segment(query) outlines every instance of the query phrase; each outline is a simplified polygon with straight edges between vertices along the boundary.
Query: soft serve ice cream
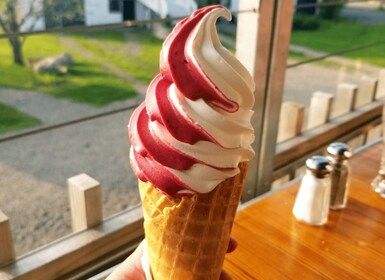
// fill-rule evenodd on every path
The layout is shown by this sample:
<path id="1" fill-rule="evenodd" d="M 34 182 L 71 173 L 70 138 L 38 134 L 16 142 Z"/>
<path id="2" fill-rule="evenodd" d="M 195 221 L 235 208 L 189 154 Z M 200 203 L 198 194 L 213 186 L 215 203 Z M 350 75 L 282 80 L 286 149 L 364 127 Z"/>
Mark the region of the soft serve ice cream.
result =
<path id="1" fill-rule="evenodd" d="M 254 85 L 252 77 L 236 58 L 221 45 L 217 33 L 215 24 L 219 16 L 231 20 L 231 13 L 221 6 L 210 6 L 199 10 L 179 23 L 164 42 L 160 60 L 160 72 L 149 85 L 145 101 L 134 111 L 129 124 L 129 134 L 131 142 L 130 160 L 132 168 L 139 179 L 139 189 L 141 194 L 146 242 L 144 264 L 148 279 L 219 280 L 230 237 L 231 228 L 238 205 L 247 170 L 248 161 L 255 155 L 250 145 L 254 139 L 253 129 L 250 122 L 254 100 Z"/>
<path id="2" fill-rule="evenodd" d="M 146 100 L 134 111 L 129 124 L 129 134 L 131 142 L 130 161 L 136 176 L 143 182 L 150 182 L 165 195 L 172 197 L 190 196 L 196 193 L 209 193 L 221 182 L 236 175 L 240 172 L 238 167 L 241 162 L 249 161 L 254 155 L 251 145 L 254 139 L 254 133 L 250 121 L 254 99 L 254 82 L 249 73 L 233 55 L 220 44 L 215 24 L 219 16 L 231 20 L 231 13 L 221 6 L 210 6 L 199 10 L 179 23 L 164 42 L 160 59 L 160 72 L 152 81 L 147 91 Z"/>

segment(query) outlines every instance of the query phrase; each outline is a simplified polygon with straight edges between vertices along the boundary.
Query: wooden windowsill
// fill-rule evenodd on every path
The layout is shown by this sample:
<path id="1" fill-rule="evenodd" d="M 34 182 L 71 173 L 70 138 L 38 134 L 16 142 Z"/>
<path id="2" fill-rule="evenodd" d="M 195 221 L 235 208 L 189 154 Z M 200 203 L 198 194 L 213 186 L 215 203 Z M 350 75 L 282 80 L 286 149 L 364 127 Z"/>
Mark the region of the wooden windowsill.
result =
<path id="1" fill-rule="evenodd" d="M 378 173 L 383 146 L 382 142 L 354 155 L 350 161 L 351 169 L 350 175 L 351 183 L 347 208 L 342 210 L 330 211 L 328 223 L 323 226 L 310 226 L 297 221 L 292 214 L 292 210 L 299 184 L 299 180 L 278 191 L 274 191 L 250 203 L 237 214 L 233 228 L 232 234 L 238 241 L 239 245 L 236 251 L 226 257 L 225 269 L 236 279 L 382 279 L 385 265 L 385 244 L 384 240 L 385 220 L 385 200 L 371 189 L 370 184 Z"/>
<path id="2" fill-rule="evenodd" d="M 143 222 L 143 217 L 141 205 L 139 205 L 106 219 L 100 224 L 91 228 L 62 238 L 18 258 L 13 262 L 0 268 L 0 279 L 4 280 L 15 279 L 62 279 L 85 277 L 111 266 L 119 262 L 129 255 L 144 237 Z"/>

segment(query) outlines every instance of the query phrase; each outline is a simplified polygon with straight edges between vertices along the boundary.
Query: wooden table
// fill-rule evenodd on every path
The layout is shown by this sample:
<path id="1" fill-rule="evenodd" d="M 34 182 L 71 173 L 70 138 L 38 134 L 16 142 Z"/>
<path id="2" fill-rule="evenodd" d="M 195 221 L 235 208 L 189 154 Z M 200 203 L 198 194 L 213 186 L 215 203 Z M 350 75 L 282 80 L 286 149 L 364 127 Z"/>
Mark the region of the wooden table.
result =
<path id="1" fill-rule="evenodd" d="M 225 263 L 225 269 L 236 279 L 344 279 L 385 279 L 385 200 L 371 190 L 370 183 L 377 174 L 383 145 L 377 144 L 357 154 L 350 159 L 351 169 L 351 186 L 347 208 L 339 211 L 330 211 L 328 223 L 321 227 L 311 226 L 298 222 L 292 214 L 292 209 L 298 188 L 299 182 L 281 190 L 273 192 L 243 209 L 237 215 L 233 229 L 233 236 L 239 241 L 239 246 L 235 252 L 227 256 Z"/>

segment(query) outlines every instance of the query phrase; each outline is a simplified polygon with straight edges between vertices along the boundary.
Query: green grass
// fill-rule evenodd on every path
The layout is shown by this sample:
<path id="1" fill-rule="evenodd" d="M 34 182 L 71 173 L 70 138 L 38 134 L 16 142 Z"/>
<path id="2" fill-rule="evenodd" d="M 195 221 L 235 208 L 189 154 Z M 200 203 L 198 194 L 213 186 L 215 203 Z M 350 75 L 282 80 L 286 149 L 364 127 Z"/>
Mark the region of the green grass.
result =
<path id="1" fill-rule="evenodd" d="M 306 55 L 302 52 L 295 51 L 289 50 L 289 54 L 288 54 L 290 58 L 296 59 L 298 60 L 302 60 L 311 58 L 311 57 Z"/>
<path id="2" fill-rule="evenodd" d="M 79 38 L 85 37 L 105 41 L 111 42 L 120 43 L 124 42 L 125 38 L 125 33 L 120 30 L 106 30 L 104 31 L 91 31 L 79 33 L 72 33 L 69 35 L 75 36 Z"/>
<path id="3" fill-rule="evenodd" d="M 46 74 L 42 75 L 34 73 L 31 69 L 13 64 L 11 48 L 6 40 L 0 40 L 0 86 L 37 90 L 57 97 L 70 99 L 75 101 L 88 103 L 97 106 L 102 106 L 114 101 L 126 99 L 135 96 L 135 91 L 132 86 L 108 73 L 97 63 L 89 61 L 85 58 L 71 50 L 67 49 L 61 45 L 57 37 L 52 35 L 41 35 L 37 36 L 31 36 L 25 41 L 24 50 L 25 59 L 59 54 L 63 52 L 68 52 L 74 57 L 76 64 L 70 67 L 68 73 L 64 75 Z"/>
<path id="4" fill-rule="evenodd" d="M 123 31 L 109 32 L 95 32 L 76 34 L 75 37 L 80 44 L 99 56 L 103 57 L 116 66 L 122 69 L 128 74 L 140 81 L 147 83 L 151 81 L 157 72 L 159 72 L 159 56 L 162 45 L 162 40 L 155 38 L 150 31 L 144 30 L 136 30 L 124 33 Z"/>
<path id="5" fill-rule="evenodd" d="M 20 112 L 12 108 L 1 103 L 0 104 L 0 133 L 2 133 L 34 126 L 40 124 L 40 121 L 30 116 Z"/>
<path id="6" fill-rule="evenodd" d="M 91 104 L 95 106 L 102 106 L 114 101 L 123 100 L 136 95 L 136 93 L 132 86 L 112 76 L 107 74 L 99 67 L 88 62 L 83 61 L 79 61 L 69 69 L 69 72 L 65 75 L 47 75 L 47 78 L 51 78 L 52 80 L 50 84 L 54 84 L 58 85 L 54 87 L 44 84 L 40 85 L 40 89 L 56 97 L 63 98 L 68 98 L 80 102 Z"/>
<path id="7" fill-rule="evenodd" d="M 307 47 L 316 50 L 324 52 L 331 53 L 364 45 L 384 40 L 385 29 L 385 25 L 366 25 L 342 20 L 334 22 L 328 21 L 322 21 L 320 30 L 311 31 L 293 31 L 292 36 L 291 43 Z M 355 51 L 345 55 L 345 57 L 380 66 L 385 66 L 385 45 L 384 44 L 362 50 Z"/>

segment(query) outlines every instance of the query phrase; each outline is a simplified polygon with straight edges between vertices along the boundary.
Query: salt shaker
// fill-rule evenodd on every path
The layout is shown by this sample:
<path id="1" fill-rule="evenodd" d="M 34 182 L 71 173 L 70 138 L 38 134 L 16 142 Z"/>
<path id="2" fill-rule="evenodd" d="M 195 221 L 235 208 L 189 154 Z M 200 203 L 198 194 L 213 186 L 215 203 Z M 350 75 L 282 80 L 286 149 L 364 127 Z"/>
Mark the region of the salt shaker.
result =
<path id="1" fill-rule="evenodd" d="M 334 210 L 345 208 L 347 203 L 347 198 L 349 186 L 349 168 L 347 160 L 351 157 L 352 153 L 350 148 L 347 144 L 343 143 L 331 143 L 327 148 L 328 158 L 331 164 L 332 168 L 331 175 L 330 174 L 331 182 L 331 187 L 330 208 Z"/>
<path id="2" fill-rule="evenodd" d="M 293 209 L 294 216 L 300 221 L 312 225 L 322 225 L 327 222 L 329 210 L 330 192 L 330 179 L 331 165 L 327 158 L 322 156 L 313 156 L 306 161 L 306 173 L 303 178 L 299 189 Z"/>

